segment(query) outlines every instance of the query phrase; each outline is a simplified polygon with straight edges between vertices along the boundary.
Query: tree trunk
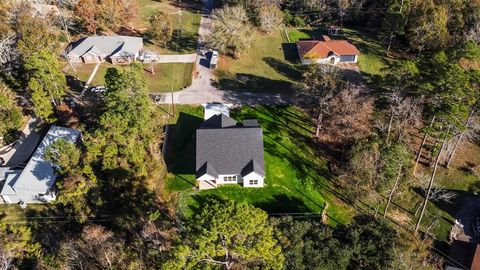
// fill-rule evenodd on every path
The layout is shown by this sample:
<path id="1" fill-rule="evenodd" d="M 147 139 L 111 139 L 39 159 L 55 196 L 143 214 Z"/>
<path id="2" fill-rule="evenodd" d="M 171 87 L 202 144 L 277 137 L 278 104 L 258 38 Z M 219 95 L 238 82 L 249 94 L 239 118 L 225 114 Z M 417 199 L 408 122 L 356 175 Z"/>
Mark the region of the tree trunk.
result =
<path id="1" fill-rule="evenodd" d="M 390 35 L 389 40 L 389 42 L 387 48 L 386 54 L 389 55 L 389 54 L 391 47 L 392 44 L 395 36 L 394 35 L 393 31 Z"/>
<path id="2" fill-rule="evenodd" d="M 428 136 L 428 132 L 425 132 L 425 133 L 420 146 L 417 152 L 417 154 L 415 164 L 413 170 L 413 175 L 415 175 L 417 167 L 418 166 L 419 160 L 421 156 L 421 152 L 424 145 L 426 141 Z M 432 127 L 434 123 L 435 119 L 435 116 L 433 116 L 430 124 L 429 127 Z"/>
<path id="3" fill-rule="evenodd" d="M 461 132 L 461 133 L 453 148 L 452 152 L 448 158 L 446 165 L 447 170 L 448 169 L 453 159 L 458 146 L 462 140 L 464 136 L 470 122 L 471 118 L 472 118 L 474 113 L 474 109 L 472 109 L 470 114 L 466 122 L 465 126 L 465 130 Z"/>
<path id="4" fill-rule="evenodd" d="M 416 224 L 414 231 L 416 233 L 417 233 L 421 223 L 421 221 L 425 212 L 428 201 L 432 188 L 436 173 L 438 166 L 439 161 L 444 148 L 447 140 L 446 136 L 443 141 L 442 145 L 436 159 L 431 177 L 429 183 L 426 195 L 423 203 L 421 212 Z"/>
<path id="5" fill-rule="evenodd" d="M 322 126 L 323 113 L 321 112 L 319 112 L 317 119 L 317 124 L 315 136 L 318 137 Z"/>
<path id="6" fill-rule="evenodd" d="M 392 127 L 394 115 L 393 110 L 392 110 L 389 121 L 389 124 L 387 129 L 386 142 L 387 147 L 389 144 L 389 139 Z"/>
<path id="7" fill-rule="evenodd" d="M 383 217 L 386 218 L 387 212 L 392 199 L 394 193 L 398 185 L 400 178 L 403 166 L 401 165 L 399 168 L 397 175 L 396 180 L 389 195 L 387 203 L 384 210 L 384 214 Z"/>

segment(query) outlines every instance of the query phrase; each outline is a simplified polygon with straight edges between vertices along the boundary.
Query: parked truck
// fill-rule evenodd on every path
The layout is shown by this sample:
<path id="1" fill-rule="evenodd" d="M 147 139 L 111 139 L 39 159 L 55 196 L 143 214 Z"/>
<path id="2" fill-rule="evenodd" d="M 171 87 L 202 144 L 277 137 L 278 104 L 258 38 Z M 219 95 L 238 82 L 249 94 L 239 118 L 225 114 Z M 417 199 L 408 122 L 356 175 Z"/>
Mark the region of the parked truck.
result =
<path id="1" fill-rule="evenodd" d="M 210 61 L 210 67 L 211 69 L 215 69 L 217 67 L 218 59 L 218 51 L 214 51 L 216 50 L 212 51 L 212 55 Z"/>

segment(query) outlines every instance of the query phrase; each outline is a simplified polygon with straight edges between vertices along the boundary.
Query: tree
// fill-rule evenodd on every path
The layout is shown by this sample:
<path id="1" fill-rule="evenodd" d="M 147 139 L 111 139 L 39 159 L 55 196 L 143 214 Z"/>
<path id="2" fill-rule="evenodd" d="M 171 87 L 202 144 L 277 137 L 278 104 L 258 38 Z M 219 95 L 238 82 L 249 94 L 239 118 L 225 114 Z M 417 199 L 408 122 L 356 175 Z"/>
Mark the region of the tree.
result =
<path id="1" fill-rule="evenodd" d="M 83 228 L 79 238 L 74 238 L 72 237 L 61 244 L 60 251 L 60 257 L 62 260 L 63 267 L 67 267 L 71 269 L 131 269 L 127 259 L 124 243 L 114 236 L 113 232 L 112 232 L 99 225 L 88 225 Z"/>
<path id="2" fill-rule="evenodd" d="M 406 35 L 411 48 L 417 51 L 419 55 L 426 49 L 431 49 L 436 50 L 445 48 L 447 45 L 450 37 L 447 26 L 448 20 L 448 13 L 446 7 L 440 5 L 436 5 L 433 0 L 414 0 L 412 4 L 407 26 L 407 31 Z"/>
<path id="3" fill-rule="evenodd" d="M 31 80 L 28 85 L 29 90 L 31 91 L 31 100 L 33 104 L 35 115 L 41 119 L 46 122 L 52 122 L 53 120 L 52 115 L 54 114 L 54 110 L 52 105 L 50 101 L 50 97 L 44 89 L 37 80 Z"/>
<path id="4" fill-rule="evenodd" d="M 180 245 L 176 248 L 177 256 L 165 265 L 164 269 L 195 269 L 202 265 L 222 266 L 226 269 L 247 268 L 278 269 L 282 269 L 284 258 L 281 252 L 281 248 L 273 237 L 273 228 L 268 221 L 268 215 L 263 211 L 247 204 L 230 201 L 223 201 L 211 198 L 200 208 L 198 213 L 188 222 L 188 235 L 184 240 L 185 244 Z"/>
<path id="5" fill-rule="evenodd" d="M 299 95 L 301 98 L 302 102 L 312 114 L 315 114 L 317 119 L 317 125 L 315 134 L 318 138 L 322 126 L 324 115 L 330 113 L 330 108 L 333 97 L 339 93 L 344 84 L 344 83 L 341 77 L 340 69 L 330 65 L 319 64 L 310 66 L 308 70 L 304 73 L 302 82 L 299 86 Z"/>
<path id="6" fill-rule="evenodd" d="M 308 270 L 309 269 L 346 269 L 348 265 L 351 254 L 350 249 L 346 248 L 335 236 L 334 230 L 328 226 L 312 219 L 301 221 L 295 220 L 291 217 L 287 216 L 282 218 L 272 220 L 272 223 L 275 228 L 275 235 L 278 240 L 285 258 L 285 262 L 284 269 Z"/>
<path id="7" fill-rule="evenodd" d="M 387 40 L 388 40 L 387 53 L 388 54 L 391 48 L 393 42 L 396 37 L 405 33 L 405 25 L 407 17 L 410 1 L 408 0 L 391 0 L 388 4 L 387 12 L 383 20 L 382 25 L 382 29 Z"/>
<path id="8" fill-rule="evenodd" d="M 150 26 L 148 30 L 148 34 L 154 39 L 159 42 L 166 48 L 168 42 L 172 39 L 173 29 L 170 17 L 161 10 L 154 15 L 151 16 L 149 22 L 150 22 Z"/>
<path id="9" fill-rule="evenodd" d="M 33 55 L 41 51 L 48 52 L 55 52 L 58 47 L 58 44 L 56 40 L 56 36 L 50 32 L 49 27 L 42 19 L 33 17 L 28 13 L 21 13 L 18 19 L 18 22 L 15 29 L 17 33 L 18 37 L 18 41 L 17 46 L 23 57 L 24 61 L 25 61 Z"/>
<path id="10" fill-rule="evenodd" d="M 342 243 L 352 251 L 352 255 L 350 261 L 350 267 L 360 269 L 390 269 L 394 258 L 394 250 L 397 234 L 395 230 L 388 225 L 383 220 L 378 220 L 371 216 L 365 215 L 360 215 L 355 217 L 351 225 L 349 225 L 345 233 L 340 236 Z"/>
<path id="11" fill-rule="evenodd" d="M 15 100 L 15 96 L 13 92 L 4 84 L 0 82 L 0 145 L 11 142 L 14 138 L 10 135 L 19 129 L 21 124 L 22 118 L 22 112 L 20 108 L 16 105 Z"/>
<path id="12" fill-rule="evenodd" d="M 152 118 L 152 109 L 151 102 L 147 94 L 147 84 L 142 65 L 137 63 L 129 65 L 126 69 L 110 68 L 106 71 L 105 79 L 107 90 L 105 101 L 106 106 L 105 111 L 101 116 L 99 120 L 99 128 L 89 137 L 86 143 L 88 156 L 89 161 L 98 160 L 104 169 L 112 169 L 120 167 L 134 171 L 142 175 L 146 175 L 146 158 L 148 149 L 151 149 L 152 139 L 155 135 L 151 127 L 157 126 Z"/>
<path id="13" fill-rule="evenodd" d="M 61 69 L 61 66 L 57 58 L 53 53 L 43 49 L 34 53 L 29 57 L 26 60 L 24 65 L 29 74 L 30 81 L 36 81 L 50 97 L 53 104 L 55 105 L 59 103 L 65 94 L 66 84 L 66 79 L 64 74 Z"/>
<path id="14" fill-rule="evenodd" d="M 99 27 L 99 23 L 97 17 L 97 10 L 98 8 L 96 0 L 79 0 L 77 4 L 74 9 L 74 13 L 80 24 L 87 32 L 91 33 L 96 34 L 96 32 Z"/>
<path id="15" fill-rule="evenodd" d="M 213 48 L 217 49 L 219 52 L 229 54 L 235 58 L 238 58 L 241 53 L 250 47 L 252 40 L 252 30 L 247 13 L 243 7 L 239 6 L 227 6 L 223 8 L 214 10 L 212 17 L 214 21 L 213 24 L 213 32 L 209 39 L 209 45 Z"/>
<path id="16" fill-rule="evenodd" d="M 283 24 L 283 14 L 279 8 L 275 6 L 264 6 L 260 7 L 258 12 L 259 20 L 259 26 L 261 30 L 268 33 L 279 29 Z"/>
<path id="17" fill-rule="evenodd" d="M 26 226 L 19 224 L 8 224 L 0 221 L 0 266 L 11 266 L 14 259 L 19 259 L 32 258 L 38 256 L 40 252 L 40 245 L 32 239 L 32 233 L 30 228 Z M 11 269 L 11 267 L 1 268 L 4 269 Z"/>

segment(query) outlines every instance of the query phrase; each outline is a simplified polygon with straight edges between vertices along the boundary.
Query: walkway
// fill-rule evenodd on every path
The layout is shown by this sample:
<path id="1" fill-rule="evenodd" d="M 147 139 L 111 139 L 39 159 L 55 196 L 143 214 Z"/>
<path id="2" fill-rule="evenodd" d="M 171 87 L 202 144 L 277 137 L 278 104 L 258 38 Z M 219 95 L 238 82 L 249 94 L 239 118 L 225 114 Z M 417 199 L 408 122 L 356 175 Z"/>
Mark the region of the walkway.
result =
<path id="1" fill-rule="evenodd" d="M 94 68 L 87 81 L 81 93 L 82 96 L 88 89 L 98 70 L 101 64 L 101 63 L 102 62 L 98 63 L 97 64 Z"/>
<path id="2" fill-rule="evenodd" d="M 27 160 L 35 149 L 40 139 L 41 135 L 37 130 L 40 121 L 34 118 L 30 118 L 26 126 L 22 132 L 23 133 L 19 139 L 19 140 L 12 144 L 11 147 L 5 147 L 0 150 L 0 157 L 4 159 L 5 162 L 6 163 L 0 166 L 13 167 L 21 164 Z"/>
<path id="3" fill-rule="evenodd" d="M 295 102 L 295 97 L 291 94 L 267 93 L 256 93 L 233 91 L 222 91 L 218 89 L 213 85 L 214 79 L 214 74 L 213 70 L 209 68 L 209 60 L 207 57 L 207 50 L 205 50 L 205 42 L 207 38 L 212 32 L 212 21 L 210 14 L 214 6 L 212 0 L 203 0 L 204 7 L 203 7 L 199 30 L 199 36 L 196 61 L 197 73 L 193 78 L 191 86 L 181 91 L 173 92 L 173 102 L 177 104 L 202 104 L 212 102 L 253 105 L 258 104 L 282 104 Z M 154 93 L 162 96 L 160 103 L 172 103 L 172 93 Z"/>

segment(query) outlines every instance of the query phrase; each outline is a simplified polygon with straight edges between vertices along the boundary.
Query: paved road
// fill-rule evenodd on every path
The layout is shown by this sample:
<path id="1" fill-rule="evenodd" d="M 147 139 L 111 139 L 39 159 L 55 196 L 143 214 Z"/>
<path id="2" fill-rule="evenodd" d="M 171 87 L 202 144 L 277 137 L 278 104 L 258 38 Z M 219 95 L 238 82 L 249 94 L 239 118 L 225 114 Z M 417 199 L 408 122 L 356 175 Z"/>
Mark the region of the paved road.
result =
<path id="1" fill-rule="evenodd" d="M 0 157 L 4 159 L 6 163 L 1 166 L 14 167 L 22 163 L 32 154 L 36 147 L 36 146 L 40 139 L 41 135 L 37 130 L 40 121 L 34 118 L 30 118 L 27 125 L 22 132 L 24 132 L 19 139 L 11 148 L 3 149 L 0 153 Z"/>
<path id="2" fill-rule="evenodd" d="M 199 39 L 197 51 L 197 59 L 196 63 L 198 72 L 192 81 L 192 85 L 184 90 L 173 93 L 173 98 L 171 93 L 158 93 L 162 95 L 161 103 L 172 103 L 172 97 L 175 104 L 202 104 L 212 102 L 216 102 L 236 104 L 246 104 L 250 105 L 261 104 L 282 104 L 295 102 L 295 97 L 291 94 L 265 93 L 254 93 L 235 91 L 222 91 L 213 86 L 214 78 L 213 70 L 209 68 L 209 60 L 207 57 L 207 52 L 204 48 L 206 39 L 212 32 L 212 20 L 209 16 L 213 8 L 213 0 L 203 0 L 204 7 L 202 11 L 202 16 L 199 29 Z"/>

